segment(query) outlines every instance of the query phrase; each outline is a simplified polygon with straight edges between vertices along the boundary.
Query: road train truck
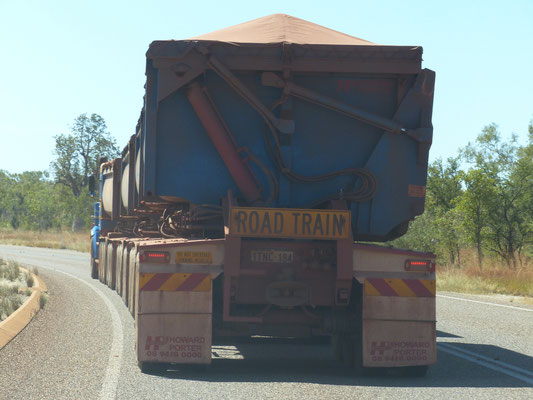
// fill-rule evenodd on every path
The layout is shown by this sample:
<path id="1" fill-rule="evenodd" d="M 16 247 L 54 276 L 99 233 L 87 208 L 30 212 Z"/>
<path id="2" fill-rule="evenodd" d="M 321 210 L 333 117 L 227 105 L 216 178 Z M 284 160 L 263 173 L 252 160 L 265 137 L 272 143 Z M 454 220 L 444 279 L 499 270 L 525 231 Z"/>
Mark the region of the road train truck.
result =
<path id="1" fill-rule="evenodd" d="M 421 375 L 436 361 L 435 262 L 434 254 L 394 248 L 385 243 L 406 234 L 409 222 L 424 211 L 429 147 L 432 140 L 432 109 L 435 73 L 421 67 L 422 47 L 380 45 L 286 15 L 276 14 L 185 40 L 153 41 L 147 52 L 144 104 L 134 134 L 118 159 L 100 163 L 100 201 L 96 205 L 91 251 L 91 274 L 119 293 L 135 319 L 137 360 L 142 371 L 160 364 L 211 364 L 213 338 L 262 336 L 300 338 L 331 337 L 333 352 L 343 364 L 358 371 L 386 367 Z"/>

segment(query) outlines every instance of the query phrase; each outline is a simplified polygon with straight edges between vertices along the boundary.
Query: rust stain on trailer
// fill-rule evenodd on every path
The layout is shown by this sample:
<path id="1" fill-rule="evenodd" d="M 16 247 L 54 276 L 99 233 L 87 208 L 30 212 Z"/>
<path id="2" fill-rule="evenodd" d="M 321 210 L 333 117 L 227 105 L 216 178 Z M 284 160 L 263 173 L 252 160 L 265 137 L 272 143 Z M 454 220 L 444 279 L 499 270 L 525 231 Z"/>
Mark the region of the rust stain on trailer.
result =
<path id="1" fill-rule="evenodd" d="M 403 297 L 435 297 L 436 293 L 436 285 L 435 280 L 421 279 L 393 279 L 369 278 L 365 280 L 364 289 L 365 296 L 380 296 Z"/>
<path id="2" fill-rule="evenodd" d="M 408 185 L 408 196 L 411 197 L 415 197 L 424 198 L 426 195 L 426 186 L 417 185 L 413 185 L 412 184 Z"/>
<path id="3" fill-rule="evenodd" d="M 139 287 L 140 291 L 207 291 L 211 290 L 211 279 L 209 274 L 201 273 L 139 273 Z"/>

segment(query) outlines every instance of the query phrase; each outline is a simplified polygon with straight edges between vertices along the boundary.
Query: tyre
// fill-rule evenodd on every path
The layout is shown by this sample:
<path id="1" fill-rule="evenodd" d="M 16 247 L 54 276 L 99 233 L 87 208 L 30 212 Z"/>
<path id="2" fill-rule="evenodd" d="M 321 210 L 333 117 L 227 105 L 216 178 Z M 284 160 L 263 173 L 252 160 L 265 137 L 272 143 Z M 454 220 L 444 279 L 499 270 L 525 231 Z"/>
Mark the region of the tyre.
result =
<path id="1" fill-rule="evenodd" d="M 339 334 L 333 334 L 331 338 L 331 343 L 332 347 L 333 355 L 338 362 L 342 361 L 342 348 L 341 335 Z"/>
<path id="2" fill-rule="evenodd" d="M 425 377 L 430 366 L 426 365 L 421 365 L 423 366 L 415 366 L 403 367 L 402 370 L 402 375 L 406 377 L 411 377 L 420 378 Z"/>
<path id="3" fill-rule="evenodd" d="M 94 279 L 98 279 L 98 265 L 94 257 L 93 243 L 91 238 L 90 256 L 91 274 L 91 278 Z"/>
<path id="4" fill-rule="evenodd" d="M 144 362 L 138 361 L 138 365 L 142 373 L 149 374 L 154 374 L 162 372 L 164 369 L 164 364 L 152 362 Z"/>
<path id="5" fill-rule="evenodd" d="M 342 348 L 341 355 L 342 362 L 344 367 L 350 369 L 354 367 L 354 361 L 355 363 L 354 354 L 355 344 L 352 336 L 344 333 L 341 337 L 341 344 Z"/>
<path id="6" fill-rule="evenodd" d="M 348 310 L 348 329 L 344 332 L 340 332 L 334 335 L 335 340 L 333 343 L 335 352 L 335 343 L 341 360 L 345 368 L 350 369 L 350 372 L 360 376 L 368 369 L 363 367 L 362 323 L 362 286 L 354 281 L 350 298 L 350 304 Z"/>
<path id="7" fill-rule="evenodd" d="M 353 362 L 352 367 L 356 375 L 363 375 L 369 369 L 363 367 L 363 358 L 362 341 L 362 337 L 360 334 L 352 335 L 352 341 L 353 345 L 352 352 Z"/>
<path id="8" fill-rule="evenodd" d="M 362 343 L 360 335 L 354 334 L 346 334 L 342 336 L 341 342 L 342 344 L 342 359 L 343 365 L 347 368 L 351 369 L 356 375 L 362 375 L 367 369 L 363 367 L 362 352 Z"/>

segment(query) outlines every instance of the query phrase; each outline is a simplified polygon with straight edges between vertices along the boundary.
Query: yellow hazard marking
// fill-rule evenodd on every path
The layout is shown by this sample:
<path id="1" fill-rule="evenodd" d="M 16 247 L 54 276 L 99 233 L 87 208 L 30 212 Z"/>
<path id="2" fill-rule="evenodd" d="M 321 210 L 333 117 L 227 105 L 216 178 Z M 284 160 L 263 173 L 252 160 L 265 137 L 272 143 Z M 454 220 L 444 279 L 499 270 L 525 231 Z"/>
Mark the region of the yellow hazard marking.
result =
<path id="1" fill-rule="evenodd" d="M 436 295 L 436 281 L 434 280 L 420 280 L 421 283 L 434 295 Z"/>
<path id="2" fill-rule="evenodd" d="M 154 273 L 140 273 L 139 276 L 139 287 L 141 288 L 145 286 L 156 274 Z"/>
<path id="3" fill-rule="evenodd" d="M 416 294 L 406 285 L 402 279 L 387 279 L 386 281 L 389 285 L 399 296 L 404 297 L 416 297 Z"/>
<path id="4" fill-rule="evenodd" d="M 201 273 L 139 273 L 139 289 L 146 291 L 211 291 L 211 277 L 209 274 Z"/>
<path id="5" fill-rule="evenodd" d="M 364 286 L 364 294 L 367 296 L 380 296 L 403 297 L 434 297 L 436 293 L 436 284 L 435 280 L 419 279 L 395 279 L 373 278 L 366 278 Z"/>
<path id="6" fill-rule="evenodd" d="M 211 289 L 211 277 L 208 275 L 196 286 L 195 291 L 210 291 Z"/>
<path id="7" fill-rule="evenodd" d="M 165 291 L 173 291 L 180 286 L 181 286 L 190 275 L 191 274 L 172 274 L 160 287 L 158 290 Z"/>
<path id="8" fill-rule="evenodd" d="M 377 290 L 369 281 L 365 281 L 364 288 L 365 295 L 370 296 L 380 296 L 380 294 Z"/>

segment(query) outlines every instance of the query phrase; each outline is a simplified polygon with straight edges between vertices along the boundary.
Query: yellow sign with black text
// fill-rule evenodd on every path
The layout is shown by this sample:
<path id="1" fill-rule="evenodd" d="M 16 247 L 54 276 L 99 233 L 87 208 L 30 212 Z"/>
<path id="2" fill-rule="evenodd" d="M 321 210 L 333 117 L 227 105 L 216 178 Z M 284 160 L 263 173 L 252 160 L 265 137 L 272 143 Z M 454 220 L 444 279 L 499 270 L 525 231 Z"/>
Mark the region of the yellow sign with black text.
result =
<path id="1" fill-rule="evenodd" d="M 231 208 L 230 234 L 235 236 L 250 237 L 281 238 L 320 239 L 333 240 L 349 238 L 351 234 L 351 211 L 328 210 L 288 209 L 264 208 Z"/>
<path id="2" fill-rule="evenodd" d="M 212 253 L 203 251 L 178 251 L 176 254 L 176 264 L 212 264 Z"/>

